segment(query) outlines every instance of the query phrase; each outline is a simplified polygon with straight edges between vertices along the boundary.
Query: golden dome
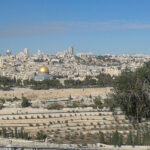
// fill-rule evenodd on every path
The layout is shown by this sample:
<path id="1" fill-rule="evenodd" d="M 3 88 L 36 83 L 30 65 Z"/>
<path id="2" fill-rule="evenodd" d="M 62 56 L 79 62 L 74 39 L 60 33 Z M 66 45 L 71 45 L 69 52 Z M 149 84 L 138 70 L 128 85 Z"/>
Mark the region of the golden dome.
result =
<path id="1" fill-rule="evenodd" d="M 47 66 L 41 66 L 38 71 L 40 73 L 49 73 L 49 70 Z"/>

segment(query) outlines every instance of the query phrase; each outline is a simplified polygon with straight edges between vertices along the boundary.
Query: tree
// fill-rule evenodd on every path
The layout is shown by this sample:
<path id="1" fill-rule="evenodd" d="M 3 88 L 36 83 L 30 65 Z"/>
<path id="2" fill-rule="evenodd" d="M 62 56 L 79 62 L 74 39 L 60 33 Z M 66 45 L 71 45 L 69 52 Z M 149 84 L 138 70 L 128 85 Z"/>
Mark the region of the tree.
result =
<path id="1" fill-rule="evenodd" d="M 150 118 L 150 97 L 149 93 L 150 89 L 150 61 L 143 66 L 144 67 L 139 68 L 135 71 L 134 72 L 129 70 L 128 69 L 121 73 L 121 75 L 117 77 L 116 78 L 114 82 L 114 93 L 112 98 L 114 99 L 123 112 L 127 115 L 129 119 L 136 120 L 137 122 L 141 122 L 141 119 L 144 118 Z"/>
<path id="2" fill-rule="evenodd" d="M 130 131 L 127 137 L 126 145 L 133 145 L 133 143 L 132 132 Z"/>
<path id="3" fill-rule="evenodd" d="M 80 139 L 84 139 L 84 135 L 81 131 L 80 134 Z"/>
<path id="4" fill-rule="evenodd" d="M 2 128 L 2 135 L 5 139 L 7 137 L 7 133 L 6 128 Z"/>
<path id="5" fill-rule="evenodd" d="M 74 107 L 72 108 L 80 107 L 80 102 L 76 101 L 73 101 L 72 107 Z"/>
<path id="6" fill-rule="evenodd" d="M 20 79 L 16 80 L 16 86 L 21 86 L 22 84 Z"/>
<path id="7" fill-rule="evenodd" d="M 140 144 L 139 141 L 139 135 L 137 130 L 137 135 L 134 136 L 134 145 L 139 145 Z"/>
<path id="8" fill-rule="evenodd" d="M 99 142 L 101 143 L 105 143 L 105 140 L 103 132 L 100 132 L 99 135 Z"/>
<path id="9" fill-rule="evenodd" d="M 29 100 L 27 98 L 23 97 L 22 96 L 22 101 L 21 105 L 22 107 L 26 107 L 30 106 Z"/>
<path id="10" fill-rule="evenodd" d="M 94 99 L 94 103 L 96 106 L 97 107 L 100 109 L 103 108 L 103 103 L 101 101 L 101 97 L 97 97 Z"/>
<path id="11" fill-rule="evenodd" d="M 115 146 L 119 145 L 119 137 L 120 139 L 119 134 L 117 130 L 113 133 L 112 138 L 112 144 Z"/>
<path id="12" fill-rule="evenodd" d="M 3 104 L 0 104 L 0 109 L 2 109 L 4 107 Z"/>
<path id="13" fill-rule="evenodd" d="M 46 139 L 47 136 L 41 129 L 38 133 L 37 131 L 36 138 L 38 140 L 42 140 Z"/>
<path id="14" fill-rule="evenodd" d="M 108 74 L 101 73 L 97 76 L 95 77 L 98 79 L 97 84 L 98 86 L 103 87 L 112 86 L 113 82 L 113 78 Z"/>
<path id="15" fill-rule="evenodd" d="M 150 145 L 150 129 L 146 127 L 143 131 L 142 139 L 143 137 L 142 141 L 142 144 L 145 145 Z"/>
<path id="16" fill-rule="evenodd" d="M 104 104 L 102 104 L 106 107 L 108 107 L 112 112 L 118 105 L 114 99 L 110 97 L 112 96 L 110 95 L 111 96 L 104 99 Z"/>
<path id="17" fill-rule="evenodd" d="M 18 138 L 18 131 L 16 126 L 15 129 L 14 133 L 15 131 L 14 136 L 16 138 Z"/>
<path id="18" fill-rule="evenodd" d="M 123 141 L 123 137 L 120 133 L 118 143 L 119 148 L 121 145 L 122 147 Z"/>

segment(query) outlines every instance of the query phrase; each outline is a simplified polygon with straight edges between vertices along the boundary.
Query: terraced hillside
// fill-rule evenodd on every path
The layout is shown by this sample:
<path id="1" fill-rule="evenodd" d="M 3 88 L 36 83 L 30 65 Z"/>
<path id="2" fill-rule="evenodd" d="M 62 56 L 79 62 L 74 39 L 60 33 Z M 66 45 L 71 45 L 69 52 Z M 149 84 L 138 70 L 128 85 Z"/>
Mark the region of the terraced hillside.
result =
<path id="1" fill-rule="evenodd" d="M 31 137 L 35 139 L 37 132 L 41 130 L 48 135 L 48 138 L 53 142 L 60 143 L 58 142 L 64 143 L 68 143 L 70 140 L 70 138 L 75 138 L 80 135 L 81 140 L 83 137 L 87 137 L 89 135 L 95 135 L 99 133 L 100 132 L 107 133 L 111 133 L 116 130 L 117 130 L 125 135 L 128 134 L 129 130 L 133 130 L 133 127 L 121 112 L 119 111 L 116 113 L 111 112 L 107 110 L 102 110 L 94 109 L 89 107 L 87 108 L 67 108 L 60 110 L 35 109 L 31 108 L 21 109 L 17 109 L 9 108 L 9 110 L 3 109 L 0 112 L 0 127 L 1 133 L 4 129 L 8 131 L 11 135 L 12 131 L 18 130 L 22 130 L 22 129 L 26 132 L 28 132 Z M 91 140 L 91 143 L 96 141 L 95 140 Z"/>

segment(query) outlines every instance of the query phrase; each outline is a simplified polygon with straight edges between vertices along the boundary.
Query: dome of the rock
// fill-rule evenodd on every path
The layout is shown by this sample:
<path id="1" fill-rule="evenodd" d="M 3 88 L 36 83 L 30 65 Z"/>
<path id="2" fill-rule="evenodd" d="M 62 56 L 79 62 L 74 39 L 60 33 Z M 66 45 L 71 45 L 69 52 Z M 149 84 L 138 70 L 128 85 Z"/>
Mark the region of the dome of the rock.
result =
<path id="1" fill-rule="evenodd" d="M 49 73 L 49 70 L 47 66 L 41 66 L 38 71 L 40 73 Z"/>

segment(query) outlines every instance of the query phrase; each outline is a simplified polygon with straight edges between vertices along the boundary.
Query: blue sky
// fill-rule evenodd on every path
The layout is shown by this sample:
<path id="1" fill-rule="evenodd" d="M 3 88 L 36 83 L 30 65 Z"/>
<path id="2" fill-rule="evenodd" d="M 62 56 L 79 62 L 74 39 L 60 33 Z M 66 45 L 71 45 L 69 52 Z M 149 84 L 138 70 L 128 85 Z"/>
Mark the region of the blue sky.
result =
<path id="1" fill-rule="evenodd" d="M 46 53 L 53 54 L 59 51 L 66 49 L 70 46 L 74 46 L 76 53 L 81 52 L 88 52 L 90 51 L 96 54 L 106 54 L 104 53 L 119 54 L 128 53 L 133 54 L 137 53 L 150 54 L 150 10 L 149 8 L 150 4 L 150 0 L 0 0 L 0 54 L 5 52 L 7 48 L 8 49 L 12 50 L 13 53 L 17 53 L 25 48 L 29 48 L 32 54 L 37 52 L 38 49 L 40 49 Z"/>

